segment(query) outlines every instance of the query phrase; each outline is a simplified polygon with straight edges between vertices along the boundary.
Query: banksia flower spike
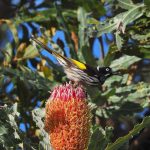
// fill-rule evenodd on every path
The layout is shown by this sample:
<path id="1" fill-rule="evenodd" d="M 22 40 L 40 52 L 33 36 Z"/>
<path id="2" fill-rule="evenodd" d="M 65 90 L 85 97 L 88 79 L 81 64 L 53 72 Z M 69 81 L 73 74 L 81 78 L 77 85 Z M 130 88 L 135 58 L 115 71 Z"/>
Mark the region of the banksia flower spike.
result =
<path id="1" fill-rule="evenodd" d="M 90 110 L 88 105 L 86 101 L 86 95 L 84 91 L 81 87 L 74 87 L 70 84 L 65 84 L 67 85 L 62 85 L 55 88 L 52 93 L 46 105 L 46 106 L 45 129 L 48 133 L 50 137 L 50 142 L 54 150 L 86 150 L 88 146 L 88 142 L 90 137 Z"/>

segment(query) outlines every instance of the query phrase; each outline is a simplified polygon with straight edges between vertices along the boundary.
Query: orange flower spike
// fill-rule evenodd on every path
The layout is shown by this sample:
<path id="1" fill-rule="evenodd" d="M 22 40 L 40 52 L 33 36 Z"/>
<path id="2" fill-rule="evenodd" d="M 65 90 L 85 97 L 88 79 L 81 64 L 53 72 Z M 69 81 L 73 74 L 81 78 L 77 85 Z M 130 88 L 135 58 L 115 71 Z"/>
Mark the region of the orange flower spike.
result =
<path id="1" fill-rule="evenodd" d="M 70 84 L 65 84 L 67 85 L 62 85 L 55 88 L 50 97 L 46 105 L 46 106 L 45 129 L 48 133 L 50 137 L 50 141 L 52 146 L 55 150 L 86 150 L 88 146 L 88 142 L 90 137 L 90 126 L 91 124 L 90 109 L 86 101 L 86 95 L 84 91 L 81 87 L 74 87 Z"/>

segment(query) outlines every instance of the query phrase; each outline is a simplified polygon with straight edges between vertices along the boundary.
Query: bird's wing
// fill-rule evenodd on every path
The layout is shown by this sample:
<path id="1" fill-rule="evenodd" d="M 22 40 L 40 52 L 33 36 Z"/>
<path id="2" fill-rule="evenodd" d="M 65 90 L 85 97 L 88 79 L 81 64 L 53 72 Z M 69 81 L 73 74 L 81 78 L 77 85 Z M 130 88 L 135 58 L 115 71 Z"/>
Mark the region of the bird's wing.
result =
<path id="1" fill-rule="evenodd" d="M 86 70 L 87 68 L 87 66 L 85 64 L 73 59 L 70 59 L 75 66 L 78 66 L 76 67 L 82 70 Z"/>

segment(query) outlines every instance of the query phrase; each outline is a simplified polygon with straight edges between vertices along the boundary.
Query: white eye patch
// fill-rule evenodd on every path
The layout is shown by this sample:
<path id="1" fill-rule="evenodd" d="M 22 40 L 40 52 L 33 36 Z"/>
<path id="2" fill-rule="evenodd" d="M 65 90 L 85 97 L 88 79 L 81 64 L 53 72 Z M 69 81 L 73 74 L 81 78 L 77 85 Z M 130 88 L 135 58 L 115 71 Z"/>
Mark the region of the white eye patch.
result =
<path id="1" fill-rule="evenodd" d="M 111 69 L 107 68 L 106 67 L 106 71 L 109 71 Z"/>
<path id="2" fill-rule="evenodd" d="M 97 70 L 99 71 L 100 67 L 101 66 L 97 66 Z"/>

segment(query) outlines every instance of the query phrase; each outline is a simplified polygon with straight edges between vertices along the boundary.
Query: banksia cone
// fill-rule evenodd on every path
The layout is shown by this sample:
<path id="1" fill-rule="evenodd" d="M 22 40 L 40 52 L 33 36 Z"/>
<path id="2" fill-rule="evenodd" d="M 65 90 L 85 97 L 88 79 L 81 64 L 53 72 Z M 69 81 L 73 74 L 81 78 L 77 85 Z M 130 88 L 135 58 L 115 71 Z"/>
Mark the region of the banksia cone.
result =
<path id="1" fill-rule="evenodd" d="M 86 150 L 88 146 L 88 143 L 90 135 L 90 110 L 88 105 L 86 101 L 86 95 L 84 91 L 81 87 L 74 88 L 71 84 L 67 84 L 55 88 L 50 97 L 46 105 L 46 106 L 45 129 L 48 133 L 50 137 L 50 141 L 52 146 L 55 150 Z"/>

